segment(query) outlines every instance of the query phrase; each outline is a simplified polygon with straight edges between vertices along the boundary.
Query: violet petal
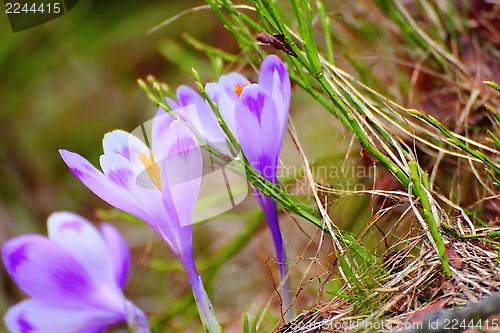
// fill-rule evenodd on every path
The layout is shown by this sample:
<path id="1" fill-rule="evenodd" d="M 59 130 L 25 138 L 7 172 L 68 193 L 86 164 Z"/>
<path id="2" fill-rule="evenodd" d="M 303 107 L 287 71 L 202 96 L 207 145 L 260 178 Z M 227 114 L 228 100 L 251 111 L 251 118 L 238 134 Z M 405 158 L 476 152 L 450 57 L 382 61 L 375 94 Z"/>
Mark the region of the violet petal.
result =
<path id="1" fill-rule="evenodd" d="M 281 60 L 276 55 L 269 55 L 264 60 L 260 68 L 258 84 L 264 88 L 272 97 L 276 96 L 275 91 L 277 87 L 280 91 L 283 99 L 284 110 L 279 109 L 277 110 L 283 113 L 283 117 L 279 117 L 286 122 L 290 103 L 291 93 L 291 89 L 290 80 L 286 68 Z"/>
<path id="2" fill-rule="evenodd" d="M 49 239 L 62 247 L 72 254 L 75 259 L 79 261 L 89 274 L 94 281 L 100 286 L 107 286 L 113 290 L 118 291 L 117 285 L 114 281 L 112 266 L 112 259 L 102 236 L 96 228 L 87 220 L 75 214 L 67 212 L 58 212 L 50 215 L 47 223 Z"/>
<path id="3" fill-rule="evenodd" d="M 108 178 L 100 171 L 78 154 L 61 149 L 60 152 L 61 156 L 72 172 L 79 178 L 82 183 L 104 201 L 117 208 L 143 219 L 145 215 L 144 211 L 134 205 L 128 200 L 121 196 L 121 192 L 125 192 L 120 187 L 110 182 Z M 127 162 L 129 166 L 130 169 L 130 162 Z M 116 181 L 120 181 L 118 177 Z M 129 161 L 124 158 L 124 160 Z"/>
<path id="4" fill-rule="evenodd" d="M 253 84 L 244 89 L 236 107 L 235 118 L 237 130 L 243 152 L 249 161 L 262 175 L 268 179 L 275 176 L 275 171 L 278 161 L 280 147 L 281 143 L 279 118 L 276 106 L 270 95 L 259 85 Z"/>
<path id="5" fill-rule="evenodd" d="M 27 294 L 49 304 L 60 305 L 75 308 L 79 308 L 86 305 L 90 306 L 100 297 L 97 286 L 85 269 L 73 256 L 69 251 L 45 237 L 34 235 L 18 236 L 6 242 L 2 248 L 2 258 L 7 271 L 17 285 Z"/>
<path id="6" fill-rule="evenodd" d="M 176 111 L 190 126 L 193 130 L 209 144 L 214 144 L 226 141 L 226 137 L 220 126 L 214 113 L 211 109 L 207 101 L 202 98 L 202 96 L 192 89 L 186 86 L 180 86 L 177 90 L 178 103 L 181 108 Z"/>
<path id="7" fill-rule="evenodd" d="M 239 96 L 237 91 L 241 92 L 240 89 L 242 90 L 244 87 L 250 84 L 250 81 L 239 73 L 234 72 L 226 75 L 221 76 L 219 79 L 218 84 L 222 87 L 233 104 L 237 103 Z M 236 87 L 239 85 L 239 88 Z"/>
<path id="8" fill-rule="evenodd" d="M 205 87 L 206 91 L 208 95 L 217 106 L 220 113 L 222 117 L 237 140 L 238 140 L 234 116 L 236 101 L 236 99 L 231 100 L 222 86 L 216 83 L 207 83 Z"/>
<path id="9" fill-rule="evenodd" d="M 101 332 L 107 327 L 125 320 L 124 315 L 110 313 L 106 311 L 93 309 L 71 309 L 59 307 L 53 307 L 43 302 L 32 299 L 27 299 L 11 307 L 4 316 L 5 323 L 10 332 L 15 333 L 94 333 Z"/>
<path id="10" fill-rule="evenodd" d="M 109 252 L 113 258 L 112 263 L 113 273 L 115 281 L 119 288 L 124 288 L 130 269 L 130 252 L 127 245 L 125 241 L 117 229 L 109 224 L 105 223 L 101 227 L 101 232 L 104 238 Z"/>

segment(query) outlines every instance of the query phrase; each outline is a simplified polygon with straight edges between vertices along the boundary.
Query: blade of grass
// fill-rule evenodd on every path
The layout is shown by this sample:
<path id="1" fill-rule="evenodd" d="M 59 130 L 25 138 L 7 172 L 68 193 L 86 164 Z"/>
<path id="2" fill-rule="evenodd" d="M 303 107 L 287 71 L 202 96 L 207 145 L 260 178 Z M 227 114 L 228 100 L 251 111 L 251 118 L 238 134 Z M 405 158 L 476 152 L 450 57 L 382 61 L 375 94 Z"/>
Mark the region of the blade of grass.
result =
<path id="1" fill-rule="evenodd" d="M 423 209 L 423 214 L 428 226 L 431 236 L 435 242 L 439 258 L 441 262 L 444 275 L 448 277 L 451 277 L 450 265 L 446 254 L 446 250 L 444 240 L 438 228 L 439 223 L 437 217 L 432 208 L 432 199 L 430 193 L 423 184 L 422 180 L 423 176 L 423 172 L 416 161 L 412 159 L 409 164 L 413 186 L 417 194 Z"/>

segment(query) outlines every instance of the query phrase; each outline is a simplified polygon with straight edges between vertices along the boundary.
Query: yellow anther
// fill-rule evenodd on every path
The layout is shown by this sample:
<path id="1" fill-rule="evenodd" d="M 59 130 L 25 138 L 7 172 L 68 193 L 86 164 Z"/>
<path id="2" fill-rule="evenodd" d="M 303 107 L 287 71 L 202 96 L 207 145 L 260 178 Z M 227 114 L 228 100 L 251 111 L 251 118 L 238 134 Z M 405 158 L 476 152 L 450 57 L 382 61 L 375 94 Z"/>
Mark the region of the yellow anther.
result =
<path id="1" fill-rule="evenodd" d="M 147 172 L 151 180 L 156 187 L 161 191 L 161 171 L 160 167 L 156 161 L 154 159 L 155 155 L 152 151 L 149 158 L 146 153 L 142 152 L 140 152 L 138 157 L 146 169 Z"/>

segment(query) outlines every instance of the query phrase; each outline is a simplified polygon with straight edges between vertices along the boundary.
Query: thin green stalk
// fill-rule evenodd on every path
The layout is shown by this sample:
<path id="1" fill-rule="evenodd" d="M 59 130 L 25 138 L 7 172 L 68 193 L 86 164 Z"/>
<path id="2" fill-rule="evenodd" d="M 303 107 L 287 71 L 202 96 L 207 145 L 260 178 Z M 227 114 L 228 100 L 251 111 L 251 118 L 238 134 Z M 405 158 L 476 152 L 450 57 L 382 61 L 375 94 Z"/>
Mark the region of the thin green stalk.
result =
<path id="1" fill-rule="evenodd" d="M 492 88 L 498 91 L 499 93 L 500 91 L 500 87 L 495 81 L 491 80 L 492 81 L 483 81 L 483 84 L 487 85 L 487 86 Z"/>
<path id="2" fill-rule="evenodd" d="M 318 0 L 317 5 L 318 11 L 320 15 L 320 20 L 322 25 L 324 37 L 325 39 L 325 47 L 327 55 L 327 61 L 332 65 L 334 65 L 334 55 L 331 35 L 330 26 L 330 20 L 326 12 L 325 7 L 322 1 Z"/>
<path id="3" fill-rule="evenodd" d="M 386 168 L 407 188 L 409 184 L 409 179 L 405 172 L 401 169 L 376 147 L 373 145 L 365 134 L 360 125 L 348 108 L 335 92 L 322 73 L 319 73 L 316 77 L 323 87 L 323 88 L 337 107 L 338 110 L 343 113 L 351 126 L 352 130 L 360 142 L 362 146 Z"/>
<path id="4" fill-rule="evenodd" d="M 270 4 L 268 0 L 256 0 L 259 4 L 265 8 L 270 15 L 270 18 L 274 21 L 272 21 L 278 28 L 278 32 L 284 36 L 285 43 L 287 43 L 292 50 L 300 61 L 307 69 L 309 72 L 313 73 L 314 71 L 310 64 L 304 56 L 303 52 L 299 49 L 297 45 L 294 41 L 274 7 L 274 5 Z"/>
<path id="5" fill-rule="evenodd" d="M 342 254 L 338 253 L 337 254 L 340 265 L 347 278 L 356 288 L 361 295 L 365 295 L 364 289 L 359 281 L 357 277 L 352 270 L 349 264 Z"/>
<path id="6" fill-rule="evenodd" d="M 500 167 L 489 159 L 486 155 L 476 150 L 469 147 L 450 131 L 445 127 L 436 119 L 432 116 L 423 114 L 416 110 L 412 109 L 408 109 L 407 112 L 412 115 L 424 120 L 425 121 L 439 130 L 443 134 L 448 138 L 448 141 L 457 146 L 464 151 L 480 160 L 487 166 L 493 170 L 497 175 L 500 175 Z"/>
<path id="7" fill-rule="evenodd" d="M 447 231 L 452 235 L 457 238 L 461 239 L 476 240 L 483 240 L 486 238 L 499 238 L 500 236 L 500 231 L 492 231 L 484 233 L 478 234 L 462 234 L 452 227 L 446 224 L 442 223 L 441 222 L 441 227 Z"/>
<path id="8" fill-rule="evenodd" d="M 491 131 L 487 130 L 488 134 L 493 141 L 497 146 L 498 147 L 500 148 L 500 138 L 491 132 Z"/>
<path id="9" fill-rule="evenodd" d="M 209 54 L 215 55 L 226 61 L 231 63 L 238 62 L 241 58 L 236 55 L 231 54 L 224 51 L 220 49 L 203 43 L 199 41 L 187 33 L 183 32 L 181 36 L 191 45 L 196 49 Z"/>
<path id="10" fill-rule="evenodd" d="M 316 79 L 321 85 L 324 91 L 330 98 L 330 99 L 342 114 L 349 124 L 349 126 L 358 138 L 365 149 L 383 165 L 406 187 L 409 185 L 409 179 L 405 172 L 402 170 L 385 155 L 376 148 L 370 141 L 363 131 L 360 125 L 347 107 L 339 97 L 326 79 L 322 71 L 317 72 L 315 69 L 316 66 L 311 65 L 304 56 L 293 41 L 289 32 L 284 25 L 273 6 L 266 0 L 256 0 L 261 2 L 267 9 L 280 29 L 284 36 L 285 40 L 296 54 L 299 61 Z M 308 58 L 313 59 L 318 56 L 316 50 L 316 55 L 309 54 Z M 297 19 L 299 20 L 301 16 L 297 15 Z M 311 53 L 310 49 L 308 53 Z M 336 111 L 334 114 L 337 115 Z"/>
<path id="11" fill-rule="evenodd" d="M 426 220 L 431 236 L 435 242 L 439 258 L 441 262 L 444 275 L 448 277 L 451 277 L 450 265 L 446 254 L 446 250 L 444 241 L 438 227 L 438 222 L 434 213 L 433 213 L 430 194 L 423 184 L 422 181 L 422 175 L 421 170 L 418 164 L 414 159 L 409 162 L 410 173 L 413 186 L 422 206 L 424 218 Z"/>
<path id="12" fill-rule="evenodd" d="M 149 99 L 156 105 L 158 105 L 160 102 L 156 96 L 152 93 L 149 87 L 143 80 L 139 79 L 138 78 L 137 82 L 139 86 L 146 94 Z"/>
<path id="13" fill-rule="evenodd" d="M 250 19 L 245 15 L 239 11 L 236 10 L 231 2 L 227 0 L 216 0 L 220 2 L 220 6 L 229 13 L 234 20 L 238 26 L 247 36 L 251 40 L 253 36 L 245 24 L 245 23 L 249 25 L 254 29 L 258 31 L 263 28 L 257 23 Z"/>
<path id="14" fill-rule="evenodd" d="M 500 123 L 500 114 L 494 109 L 490 106 L 489 105 L 485 105 L 485 107 L 493 117 L 496 121 Z"/>
<path id="15" fill-rule="evenodd" d="M 303 47 L 310 62 L 314 71 L 318 73 L 322 72 L 322 66 L 319 54 L 314 36 L 314 32 L 312 24 L 313 20 L 312 18 L 311 7 L 309 1 L 305 0 L 301 0 L 302 7 L 305 12 L 305 33 L 304 39 L 306 42 Z M 297 0 L 292 0 L 293 3 Z"/>
<path id="16" fill-rule="evenodd" d="M 352 131 L 352 128 L 348 120 L 343 113 L 337 112 L 331 102 L 312 87 L 306 75 L 302 71 L 302 67 L 299 62 L 296 58 L 290 57 L 297 70 L 301 76 L 302 80 L 300 79 L 292 72 L 289 73 L 291 80 L 299 85 L 306 91 L 315 99 L 330 113 L 336 117 L 339 118 L 343 125 L 347 128 Z"/>
<path id="17" fill-rule="evenodd" d="M 255 0 L 250 0 L 251 2 L 254 6 L 258 14 L 266 28 L 270 28 L 268 24 L 270 24 L 276 32 L 280 30 L 276 24 L 275 23 L 270 14 L 265 7 L 261 5 L 261 3 Z M 270 30 L 268 29 L 264 29 L 262 30 L 270 32 Z M 263 29 L 258 29 L 261 30 Z"/>
<path id="18" fill-rule="evenodd" d="M 226 135 L 230 142 L 237 151 L 241 151 L 241 147 L 240 147 L 239 143 L 229 128 L 222 116 L 216 104 L 212 101 L 210 97 L 207 93 L 201 82 L 199 75 L 194 68 L 192 70 L 196 83 L 198 90 L 207 101 L 213 110 L 215 114 L 219 124 Z"/>
<path id="19" fill-rule="evenodd" d="M 248 38 L 245 37 L 239 30 L 235 28 L 233 23 L 225 17 L 216 1 L 212 0 L 206 0 L 206 1 L 212 9 L 216 15 L 223 24 L 225 28 L 235 36 L 238 42 L 242 42 L 247 47 L 253 48 L 253 42 L 249 42 Z"/>
<path id="20" fill-rule="evenodd" d="M 291 2 L 299 28 L 301 31 L 303 42 L 303 47 L 310 64 L 313 74 L 321 72 L 321 65 L 316 47 L 316 45 L 312 31 L 312 18 L 310 21 L 310 6 L 307 1 L 301 0 L 301 3 L 297 2 L 300 0 L 291 0 Z M 306 18 L 304 21 L 303 13 L 303 9 L 306 13 Z"/>

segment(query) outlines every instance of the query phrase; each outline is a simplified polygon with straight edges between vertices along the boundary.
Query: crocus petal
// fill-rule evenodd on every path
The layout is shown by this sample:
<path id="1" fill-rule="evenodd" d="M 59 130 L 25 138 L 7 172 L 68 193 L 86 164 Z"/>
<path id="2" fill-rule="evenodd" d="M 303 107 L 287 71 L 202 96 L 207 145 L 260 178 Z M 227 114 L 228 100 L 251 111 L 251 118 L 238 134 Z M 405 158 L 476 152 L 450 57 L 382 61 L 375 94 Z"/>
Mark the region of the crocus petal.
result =
<path id="1" fill-rule="evenodd" d="M 136 161 L 136 159 L 130 158 L 138 156 L 139 152 L 149 151 L 146 145 L 136 137 L 127 132 L 120 130 L 115 130 L 104 135 L 103 142 L 103 148 L 104 154 L 108 154 L 112 153 L 120 155 L 131 161 Z"/>
<path id="2" fill-rule="evenodd" d="M 157 114 L 153 120 L 152 129 L 152 149 L 155 154 L 155 160 L 161 160 L 165 157 L 166 151 L 163 147 L 168 144 L 167 135 L 168 137 L 169 129 L 171 124 L 174 120 L 170 115 L 165 112 L 162 114 Z"/>
<path id="3" fill-rule="evenodd" d="M 174 112 L 181 107 L 175 102 L 175 101 L 168 97 L 165 98 L 165 99 L 167 103 Z"/>
<path id="4" fill-rule="evenodd" d="M 238 73 L 233 72 L 226 75 L 221 76 L 218 81 L 219 85 L 223 88 L 229 98 L 232 102 L 232 104 L 236 104 L 239 96 L 238 91 L 241 92 L 240 88 L 241 89 L 250 84 L 247 78 Z"/>
<path id="5" fill-rule="evenodd" d="M 108 224 L 104 223 L 101 227 L 101 232 L 105 240 L 108 250 L 111 255 L 112 259 L 112 265 L 114 277 L 116 284 L 122 289 L 125 285 L 128 275 L 130 268 L 130 253 L 128 247 L 123 238 L 116 228 Z"/>
<path id="6" fill-rule="evenodd" d="M 178 103 L 181 108 L 175 111 L 190 125 L 192 129 L 208 143 L 213 143 L 215 144 L 226 141 L 226 137 L 220 126 L 214 113 L 210 108 L 209 104 L 203 99 L 201 95 L 189 87 L 185 86 L 180 86 L 176 91 Z"/>
<path id="7" fill-rule="evenodd" d="M 137 178 L 145 169 L 144 165 L 141 161 L 139 157 L 141 153 L 145 153 L 149 155 L 149 149 L 144 142 L 143 142 L 137 137 L 127 132 L 120 130 L 115 130 L 104 135 L 103 143 L 104 155 L 118 154 L 128 160 L 131 165 L 130 169 L 133 171 L 133 175 Z"/>
<path id="8" fill-rule="evenodd" d="M 132 332 L 137 333 L 150 333 L 148 320 L 144 313 L 130 301 L 126 301 L 125 304 L 127 322 Z"/>
<path id="9" fill-rule="evenodd" d="M 192 223 L 193 212 L 201 181 L 202 171 L 202 162 L 200 148 L 194 136 L 188 128 L 178 121 L 174 121 L 170 126 L 167 138 L 166 143 L 163 147 L 164 151 L 160 154 L 165 157 L 162 161 L 162 170 L 164 174 L 162 178 L 168 180 L 168 187 L 172 197 L 181 227 Z"/>
<path id="10" fill-rule="evenodd" d="M 210 98 L 217 106 L 220 113 L 222 117 L 237 140 L 238 140 L 236 131 L 236 127 L 234 118 L 234 114 L 236 102 L 237 99 L 231 100 L 222 86 L 216 83 L 206 83 L 205 89 L 207 93 Z"/>
<path id="11" fill-rule="evenodd" d="M 112 267 L 112 261 L 108 249 L 101 235 L 95 227 L 87 220 L 75 214 L 67 212 L 58 212 L 50 215 L 47 223 L 49 239 L 58 244 L 72 254 L 86 270 L 94 281 L 101 287 L 107 287 L 116 292 L 119 290 L 114 278 Z M 115 294 L 111 292 L 110 295 Z"/>
<path id="12" fill-rule="evenodd" d="M 278 109 L 282 123 L 286 123 L 290 103 L 291 93 L 291 87 L 288 73 L 282 61 L 276 55 L 268 55 L 262 63 L 260 70 L 258 84 L 261 86 L 273 96 L 276 104 L 281 104 L 281 99 L 283 104 L 283 110 L 278 105 Z"/>
<path id="13" fill-rule="evenodd" d="M 2 248 L 2 258 L 7 271 L 14 281 L 24 292 L 33 297 L 50 304 L 66 306 L 74 308 L 83 306 L 83 304 L 93 304 L 96 299 L 97 287 L 83 266 L 67 250 L 45 237 L 34 235 L 18 236 L 6 242 Z"/>
<path id="14" fill-rule="evenodd" d="M 275 171 L 278 161 L 279 153 L 281 142 L 279 118 L 276 106 L 269 94 L 259 85 L 253 84 L 244 89 L 236 106 L 235 117 L 237 130 L 243 152 L 249 161 L 262 175 L 268 179 L 275 177 Z"/>
<path id="15" fill-rule="evenodd" d="M 100 162 L 102 168 L 106 176 L 115 187 L 116 195 L 120 195 L 128 204 L 121 209 L 129 213 L 138 217 L 148 223 L 150 223 L 154 220 L 160 220 L 164 218 L 165 207 L 161 206 L 161 197 L 160 192 L 156 186 L 152 183 L 146 171 L 144 171 L 141 179 L 136 179 L 133 174 L 129 161 L 117 154 L 109 154 L 105 155 L 101 155 Z"/>
<path id="16" fill-rule="evenodd" d="M 198 92 L 191 88 L 184 85 L 180 85 L 176 91 L 177 102 L 180 107 L 185 107 L 191 105 L 195 105 L 198 109 L 203 110 L 207 110 L 206 102 Z"/>
<path id="17" fill-rule="evenodd" d="M 70 309 L 59 307 L 53 307 L 43 302 L 33 299 L 27 299 L 11 307 L 5 315 L 4 320 L 9 331 L 13 333 L 97 333 L 114 324 L 125 321 L 124 315 L 114 314 L 106 311 L 94 309 Z"/>
<path id="18" fill-rule="evenodd" d="M 131 204 L 131 201 L 126 200 L 120 195 L 123 191 L 123 187 L 116 185 L 122 183 L 118 173 L 116 176 L 116 183 L 114 184 L 101 172 L 80 155 L 64 150 L 60 150 L 60 155 L 73 173 L 77 176 L 82 183 L 99 197 L 113 206 L 121 210 L 125 211 L 142 219 L 144 219 L 146 215 L 144 211 L 136 206 Z M 127 163 L 130 169 L 130 162 Z"/>

